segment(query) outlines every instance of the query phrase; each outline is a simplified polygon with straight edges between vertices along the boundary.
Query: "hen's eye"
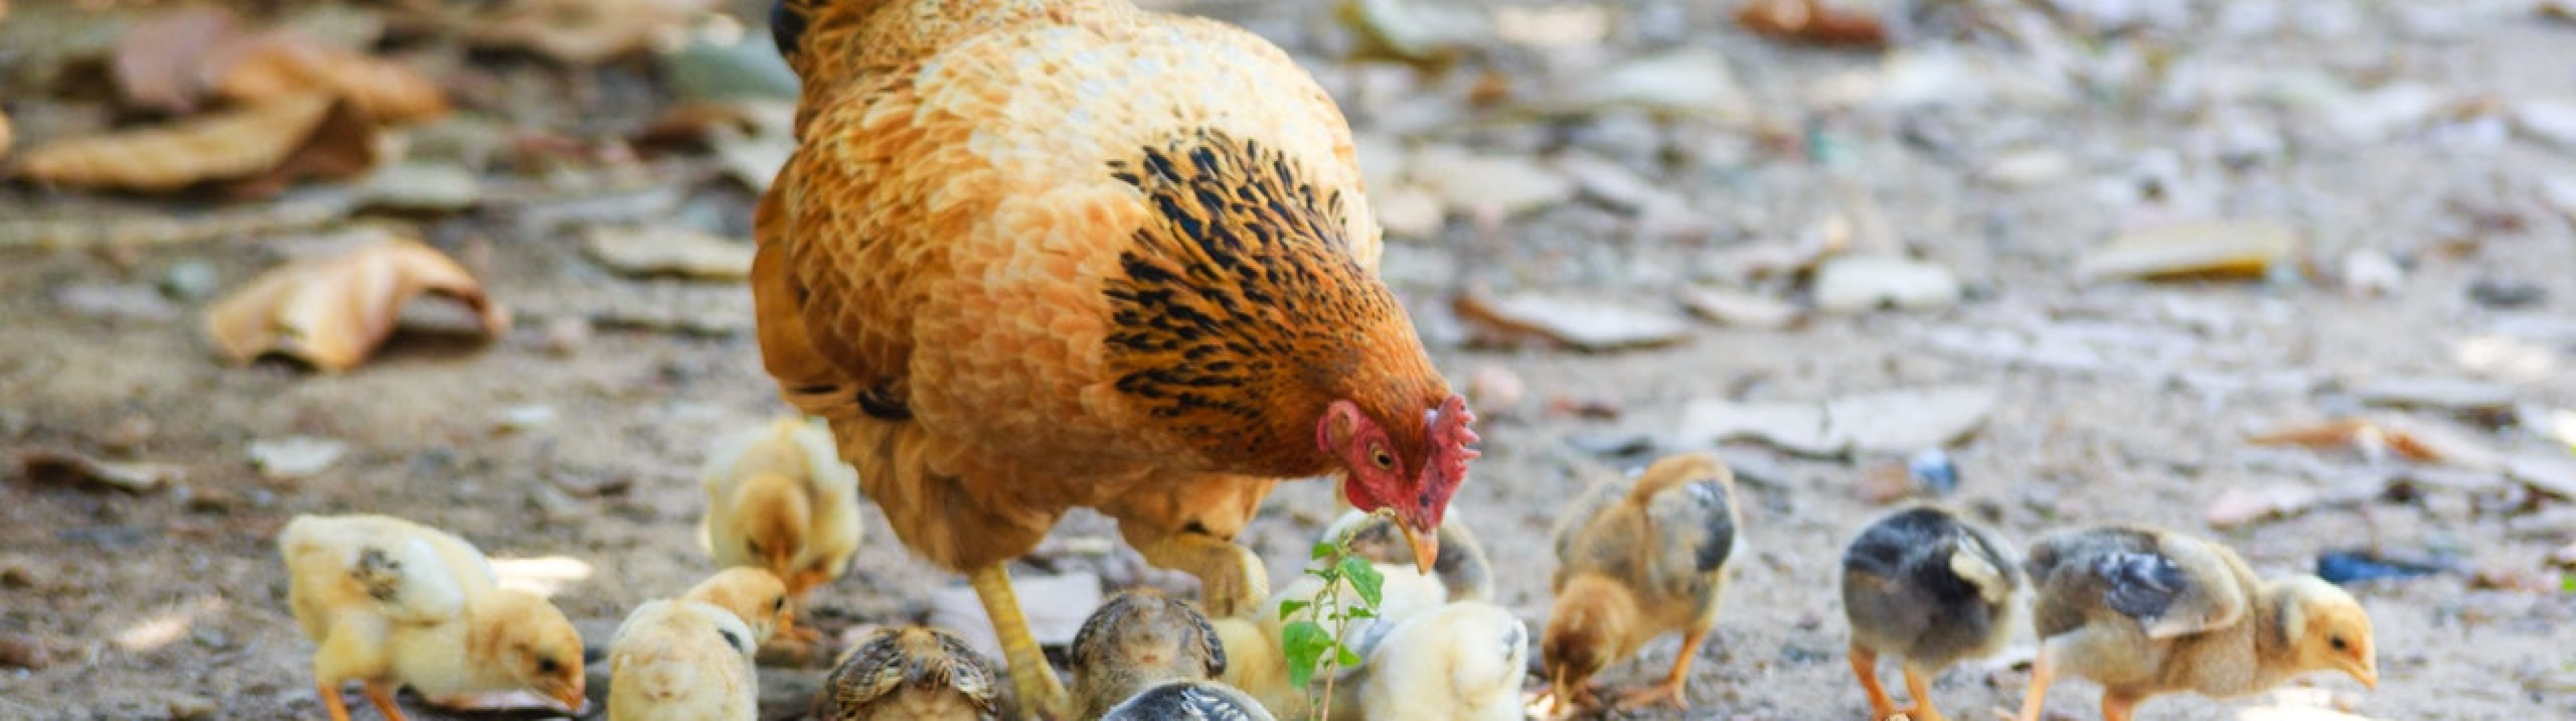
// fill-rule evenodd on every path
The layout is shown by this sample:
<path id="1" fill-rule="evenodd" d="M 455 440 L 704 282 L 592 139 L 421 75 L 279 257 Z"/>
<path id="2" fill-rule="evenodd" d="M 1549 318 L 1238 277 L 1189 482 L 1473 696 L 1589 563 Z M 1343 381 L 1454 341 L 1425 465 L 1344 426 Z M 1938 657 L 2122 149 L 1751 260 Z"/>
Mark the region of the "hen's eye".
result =
<path id="1" fill-rule="evenodd" d="M 1394 457 L 1381 445 L 1372 445 L 1371 450 L 1372 462 L 1379 468 L 1383 470 L 1391 470 L 1394 464 Z"/>

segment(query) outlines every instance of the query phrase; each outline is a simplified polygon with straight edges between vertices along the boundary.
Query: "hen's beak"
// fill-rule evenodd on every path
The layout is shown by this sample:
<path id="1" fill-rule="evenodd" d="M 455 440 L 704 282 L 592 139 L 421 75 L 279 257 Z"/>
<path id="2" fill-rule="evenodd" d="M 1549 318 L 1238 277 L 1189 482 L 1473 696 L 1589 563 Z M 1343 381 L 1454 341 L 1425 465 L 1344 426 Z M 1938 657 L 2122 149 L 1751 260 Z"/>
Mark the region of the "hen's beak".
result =
<path id="1" fill-rule="evenodd" d="M 1412 524 L 1399 519 L 1396 524 L 1414 551 L 1418 571 L 1426 575 L 1432 572 L 1438 556 L 1438 540 L 1436 531 L 1417 531 Z"/>

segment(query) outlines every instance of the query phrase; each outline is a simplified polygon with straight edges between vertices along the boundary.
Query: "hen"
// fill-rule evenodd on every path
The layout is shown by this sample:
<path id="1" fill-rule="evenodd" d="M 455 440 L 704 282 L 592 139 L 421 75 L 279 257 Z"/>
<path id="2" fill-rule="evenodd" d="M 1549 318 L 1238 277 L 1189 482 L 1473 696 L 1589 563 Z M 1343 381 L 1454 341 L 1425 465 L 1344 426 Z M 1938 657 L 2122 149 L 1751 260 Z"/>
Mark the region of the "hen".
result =
<path id="1" fill-rule="evenodd" d="M 2339 670 L 2374 688 L 2378 680 L 2370 619 L 2361 605 L 2343 590 L 2310 575 L 2261 580 L 2234 551 L 2201 539 L 2154 529 L 2107 527 L 2057 533 L 2032 545 L 2025 569 L 2038 592 L 2033 615 L 2041 645 L 2019 720 L 2038 721 L 2047 689 L 2060 669 L 2102 684 L 2104 721 L 2130 721 L 2137 704 L 2154 695 L 2185 691 L 2226 698 L 2260 692 L 2307 671 Z"/>
<path id="2" fill-rule="evenodd" d="M 845 458 L 904 545 L 936 564 L 966 573 L 994 622 L 1022 705 L 1060 718 L 1067 696 L 1028 631 L 1001 564 L 1030 550 L 1068 508 L 1087 505 L 1118 519 L 1122 535 L 1153 563 L 1199 575 L 1211 615 L 1231 616 L 1267 596 L 1257 558 L 1232 542 L 1277 479 L 1340 474 L 1346 496 L 1361 510 L 1392 509 L 1423 560 L 1437 558 L 1435 530 L 1473 457 L 1472 415 L 1432 364 L 1401 305 L 1375 274 L 1381 233 L 1366 199 L 1347 124 L 1327 95 L 1278 47 L 1226 24 L 1141 11 L 1124 0 L 778 0 L 773 38 L 803 81 L 796 131 L 801 144 L 756 208 L 753 286 L 764 365 L 796 408 L 828 420 Z"/>

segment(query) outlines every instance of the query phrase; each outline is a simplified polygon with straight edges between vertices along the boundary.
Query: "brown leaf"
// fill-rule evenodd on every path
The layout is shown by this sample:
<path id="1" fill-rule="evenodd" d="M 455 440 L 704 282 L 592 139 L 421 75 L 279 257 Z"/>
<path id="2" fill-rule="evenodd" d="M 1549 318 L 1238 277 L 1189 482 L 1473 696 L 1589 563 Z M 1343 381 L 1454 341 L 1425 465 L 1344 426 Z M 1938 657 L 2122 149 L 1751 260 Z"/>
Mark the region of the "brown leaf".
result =
<path id="1" fill-rule="evenodd" d="M 179 477 L 181 472 L 177 467 L 162 464 L 110 462 L 72 451 L 55 449 L 37 449 L 18 453 L 16 460 L 21 476 L 32 481 L 59 484 L 92 484 L 137 493 L 152 491 Z"/>
<path id="2" fill-rule="evenodd" d="M 478 281 L 452 259 L 412 239 L 392 239 L 333 257 L 294 262 L 264 274 L 212 306 L 205 315 L 209 337 L 225 357 L 239 364 L 275 351 L 297 357 L 328 373 L 355 367 L 391 334 L 404 304 L 426 291 L 458 299 L 478 314 L 485 332 L 496 336 L 507 332 L 511 318 L 502 306 L 487 299 Z"/>
<path id="3" fill-rule="evenodd" d="M 2295 445 L 2313 448 L 2352 447 L 2366 454 L 2393 452 L 2412 461 L 2440 463 L 2475 470 L 2491 471 L 2503 469 L 2504 461 L 2496 453 L 2465 433 L 2437 425 L 2395 417 L 2347 418 L 2322 424 L 2294 427 L 2248 437 L 2247 441 L 2256 445 Z"/>
<path id="4" fill-rule="evenodd" d="M 238 38 L 241 31 L 232 12 L 216 6 L 189 6 L 145 21 L 125 33 L 116 46 L 112 62 L 113 73 L 126 100 L 137 107 L 185 114 L 194 111 L 207 85 L 207 60 L 214 50 Z"/>
<path id="5" fill-rule="evenodd" d="M 208 181 L 236 181 L 229 193 L 239 198 L 265 195 L 306 177 L 336 178 L 357 175 L 376 161 L 375 128 L 348 105 L 320 95 L 304 95 L 149 129 L 115 132 L 46 144 L 26 151 L 16 160 L 15 176 L 68 185 L 154 192 L 174 191 Z"/>
<path id="6" fill-rule="evenodd" d="M 1738 9 L 1734 17 L 1738 24 L 1750 31 L 1777 39 L 1816 45 L 1878 48 L 1887 45 L 1887 35 L 1884 25 L 1874 16 L 1858 12 L 1826 7 L 1821 0 L 1755 0 Z"/>
<path id="7" fill-rule="evenodd" d="M 11 125 L 5 112 L 0 112 L 0 157 L 5 157 L 12 143 Z"/>
<path id="8" fill-rule="evenodd" d="M 328 93 L 346 99 L 368 118 L 378 123 L 397 124 L 433 118 L 447 111 L 447 103 L 439 86 L 407 65 L 324 44 L 291 32 L 279 31 L 242 39 L 219 48 L 207 64 L 214 71 L 213 90 L 218 96 L 243 104 L 258 104 L 314 92 Z"/>
<path id="9" fill-rule="evenodd" d="M 677 30 L 689 19 L 712 8 L 712 0 L 516 0 L 470 23 L 466 31 L 472 41 L 487 45 L 527 49 L 570 64 L 594 64 L 645 48 L 656 36 Z"/>

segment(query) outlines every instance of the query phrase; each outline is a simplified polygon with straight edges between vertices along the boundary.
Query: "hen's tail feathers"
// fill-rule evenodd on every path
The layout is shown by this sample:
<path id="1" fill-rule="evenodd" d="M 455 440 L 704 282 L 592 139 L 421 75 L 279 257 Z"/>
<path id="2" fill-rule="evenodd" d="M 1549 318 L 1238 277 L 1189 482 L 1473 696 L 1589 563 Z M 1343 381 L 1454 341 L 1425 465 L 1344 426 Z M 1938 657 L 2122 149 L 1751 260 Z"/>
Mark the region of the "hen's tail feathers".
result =
<path id="1" fill-rule="evenodd" d="M 1724 483 L 1730 497 L 1734 493 L 1732 474 L 1723 463 L 1714 456 L 1703 453 L 1692 453 L 1664 457 L 1645 468 L 1632 488 L 1627 499 L 1629 503 L 1644 506 L 1651 503 L 1651 499 L 1669 489 L 1689 483 L 1714 479 Z"/>

